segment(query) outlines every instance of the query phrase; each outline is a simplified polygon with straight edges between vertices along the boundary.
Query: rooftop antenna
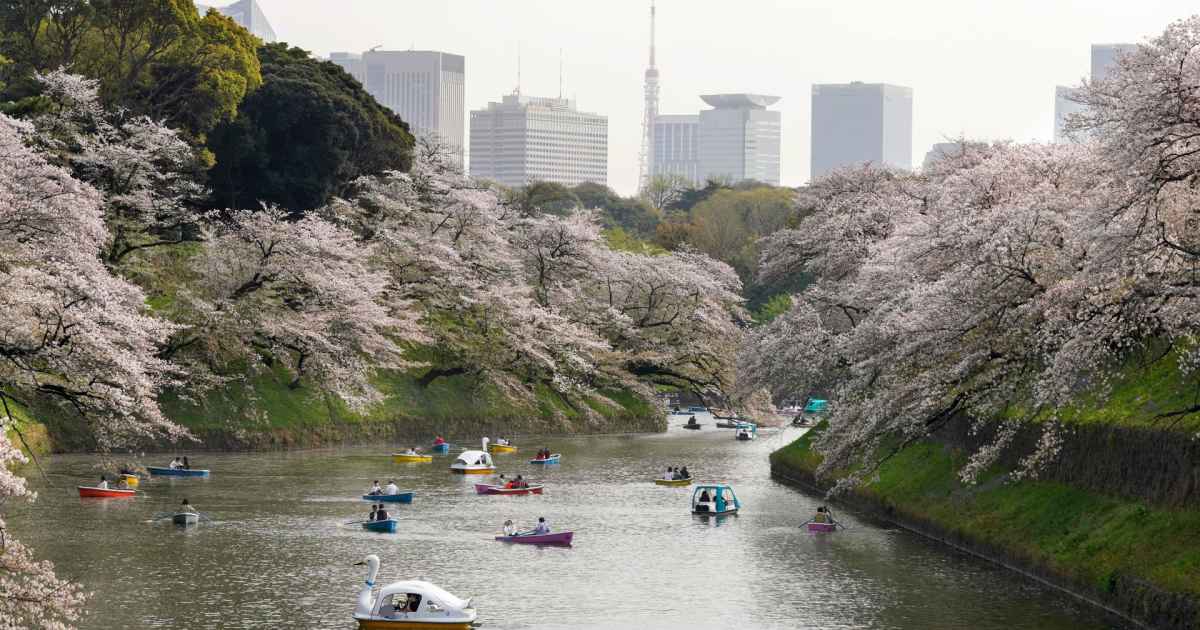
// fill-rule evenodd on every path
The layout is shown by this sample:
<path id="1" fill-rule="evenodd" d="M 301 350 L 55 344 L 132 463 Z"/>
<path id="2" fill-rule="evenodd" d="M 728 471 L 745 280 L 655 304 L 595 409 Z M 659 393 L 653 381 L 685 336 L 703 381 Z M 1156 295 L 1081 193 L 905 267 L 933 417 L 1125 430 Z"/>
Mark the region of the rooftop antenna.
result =
<path id="1" fill-rule="evenodd" d="M 521 44 L 522 43 L 518 42 L 517 67 L 517 84 L 514 93 L 519 96 L 521 87 Z"/>
<path id="2" fill-rule="evenodd" d="M 646 190 L 650 180 L 654 162 L 654 126 L 659 110 L 659 83 L 660 75 L 656 65 L 656 9 L 654 0 L 650 2 L 650 36 L 649 65 L 644 74 L 644 109 L 641 144 L 639 155 L 639 192 Z"/>
<path id="3" fill-rule="evenodd" d="M 560 46 L 559 55 L 559 94 L 558 98 L 561 100 L 563 97 L 563 52 Z"/>

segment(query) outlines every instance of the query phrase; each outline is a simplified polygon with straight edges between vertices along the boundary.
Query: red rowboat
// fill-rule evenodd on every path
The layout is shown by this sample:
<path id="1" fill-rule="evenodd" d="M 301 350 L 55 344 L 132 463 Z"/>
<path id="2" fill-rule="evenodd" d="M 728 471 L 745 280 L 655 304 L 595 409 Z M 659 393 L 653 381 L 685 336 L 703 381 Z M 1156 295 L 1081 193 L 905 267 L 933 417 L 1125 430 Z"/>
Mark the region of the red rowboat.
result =
<path id="1" fill-rule="evenodd" d="M 543 486 L 539 485 L 531 485 L 526 488 L 506 488 L 499 486 L 484 484 L 475 484 L 475 489 L 478 494 L 513 495 L 543 494 Z"/>
<path id="2" fill-rule="evenodd" d="M 79 486 L 78 490 L 80 497 L 87 498 L 123 498 L 135 496 L 136 490 L 112 489 L 105 489 Z"/>
<path id="3" fill-rule="evenodd" d="M 573 538 L 573 531 L 566 531 L 540 535 L 497 536 L 495 540 L 504 542 L 525 544 L 546 545 L 570 545 Z"/>

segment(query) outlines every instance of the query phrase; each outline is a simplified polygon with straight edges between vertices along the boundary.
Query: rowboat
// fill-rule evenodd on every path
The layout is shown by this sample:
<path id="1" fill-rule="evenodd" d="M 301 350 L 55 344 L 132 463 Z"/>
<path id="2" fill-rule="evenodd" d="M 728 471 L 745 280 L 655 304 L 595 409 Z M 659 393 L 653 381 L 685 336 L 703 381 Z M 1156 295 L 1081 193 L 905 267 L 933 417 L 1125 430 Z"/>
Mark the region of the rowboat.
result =
<path id="1" fill-rule="evenodd" d="M 573 531 L 565 531 L 540 535 L 531 534 L 527 535 L 503 536 L 496 536 L 494 540 L 509 543 L 544 545 L 570 545 L 573 538 Z"/>
<path id="2" fill-rule="evenodd" d="M 447 454 L 450 448 L 450 444 L 444 442 L 440 444 L 435 444 L 431 446 L 430 450 L 435 453 L 442 454 Z"/>
<path id="3" fill-rule="evenodd" d="M 685 429 L 696 430 L 701 429 L 702 423 L 687 423 L 681 426 Z"/>
<path id="4" fill-rule="evenodd" d="M 526 488 L 507 488 L 500 486 L 485 484 L 475 484 L 475 489 L 478 494 L 503 495 L 514 495 L 543 494 L 544 485 L 531 485 Z"/>
<path id="5" fill-rule="evenodd" d="M 412 503 L 414 492 L 410 491 L 391 495 L 377 494 L 370 494 L 362 495 L 362 499 L 368 501 L 376 502 L 397 503 L 408 504 Z"/>
<path id="6" fill-rule="evenodd" d="M 120 478 L 124 484 L 128 487 L 138 487 L 140 480 L 137 475 L 129 474 L 121 474 Z"/>
<path id="7" fill-rule="evenodd" d="M 560 464 L 561 454 L 555 453 L 548 457 L 543 459 L 533 459 L 529 460 L 529 464 Z"/>
<path id="8" fill-rule="evenodd" d="M 680 487 L 685 487 L 691 485 L 693 479 L 690 478 L 686 479 L 669 480 L 663 479 L 655 479 L 654 483 L 661 486 Z"/>
<path id="9" fill-rule="evenodd" d="M 353 617 L 356 621 L 358 630 L 393 630 L 406 629 L 469 630 L 477 618 L 477 613 L 469 598 L 464 600 L 431 583 L 421 580 L 400 581 L 381 586 L 376 594 L 373 588 L 379 573 L 380 560 L 373 554 L 357 564 L 368 566 L 366 578 L 361 587 Z"/>
<path id="10" fill-rule="evenodd" d="M 392 454 L 392 459 L 394 463 L 431 463 L 433 459 L 432 455 L 411 454 L 399 453 Z"/>
<path id="11" fill-rule="evenodd" d="M 199 520 L 199 514 L 194 512 L 180 512 L 182 513 L 177 513 L 172 516 L 172 520 L 175 525 L 182 526 L 189 526 L 198 524 Z"/>
<path id="12" fill-rule="evenodd" d="M 738 427 L 739 422 L 734 420 L 723 420 L 718 422 L 714 425 L 718 428 L 730 429 L 734 429 Z"/>
<path id="13" fill-rule="evenodd" d="M 77 488 L 81 498 L 126 498 L 135 496 L 136 492 L 134 490 L 116 489 L 105 489 L 79 486 Z"/>
<path id="14" fill-rule="evenodd" d="M 363 529 L 369 531 L 383 533 L 395 533 L 397 530 L 398 521 L 395 519 L 385 519 L 387 520 L 375 521 L 366 521 L 361 524 Z"/>
<path id="15" fill-rule="evenodd" d="M 824 533 L 831 533 L 836 531 L 836 523 L 824 523 L 810 522 L 806 524 L 809 532 Z"/>
<path id="16" fill-rule="evenodd" d="M 167 467 L 156 467 L 150 466 L 146 468 L 150 474 L 154 476 L 200 477 L 208 477 L 211 472 L 206 469 L 182 469 L 180 468 L 174 469 Z"/>
<path id="17" fill-rule="evenodd" d="M 493 444 L 489 444 L 490 452 L 497 454 L 503 453 L 504 454 L 509 454 L 517 452 L 518 448 L 512 445 Z"/>

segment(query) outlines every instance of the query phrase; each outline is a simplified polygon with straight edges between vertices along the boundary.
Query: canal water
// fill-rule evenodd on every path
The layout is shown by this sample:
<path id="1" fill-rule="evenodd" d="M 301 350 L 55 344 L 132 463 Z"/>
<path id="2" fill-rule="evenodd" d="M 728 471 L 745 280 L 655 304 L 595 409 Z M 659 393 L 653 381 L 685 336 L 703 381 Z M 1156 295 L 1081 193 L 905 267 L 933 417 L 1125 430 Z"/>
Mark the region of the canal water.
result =
<path id="1" fill-rule="evenodd" d="M 33 505 L 9 505 L 11 531 L 92 593 L 82 628 L 355 628 L 351 615 L 365 572 L 353 564 L 372 552 L 382 559 L 380 582 L 422 577 L 476 603 L 482 628 L 660 628 L 1077 630 L 1115 628 L 1113 620 L 1055 591 L 901 531 L 837 513 L 850 528 L 835 534 L 810 534 L 798 527 L 823 501 L 770 480 L 766 455 L 799 434 L 794 430 L 763 434 L 754 442 L 735 442 L 731 431 L 714 429 L 709 418 L 702 431 L 671 430 L 659 435 L 521 439 L 519 454 L 496 456 L 500 472 L 546 483 L 545 495 L 520 497 L 477 496 L 471 484 L 481 479 L 451 475 L 447 456 L 431 464 L 392 464 L 387 456 L 393 446 L 262 454 L 192 454 L 192 466 L 212 469 L 211 479 L 145 480 L 135 500 L 79 499 L 74 486 L 97 478 L 95 457 L 58 455 L 43 462 L 50 484 L 28 471 L 40 497 Z M 742 514 L 717 520 L 689 515 L 690 489 L 658 487 L 649 481 L 668 465 L 687 466 L 698 480 L 730 483 L 743 503 Z M 376 478 L 417 492 L 413 504 L 392 508 L 401 521 L 398 534 L 373 534 L 343 523 L 365 516 L 369 505 L 357 499 Z M 554 529 L 576 531 L 572 548 L 538 548 L 494 542 L 505 518 L 528 527 L 543 515 Z M 151 519 L 186 498 L 214 520 L 186 530 Z M 542 445 L 563 454 L 562 465 L 543 470 L 526 461 Z"/>

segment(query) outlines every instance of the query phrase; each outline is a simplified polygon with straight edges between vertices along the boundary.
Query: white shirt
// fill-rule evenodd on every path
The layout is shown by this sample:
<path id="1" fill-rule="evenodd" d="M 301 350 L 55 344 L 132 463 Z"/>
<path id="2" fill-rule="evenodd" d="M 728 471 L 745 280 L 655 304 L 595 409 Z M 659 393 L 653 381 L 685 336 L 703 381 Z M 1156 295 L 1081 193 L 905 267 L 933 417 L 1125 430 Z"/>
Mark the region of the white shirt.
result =
<path id="1" fill-rule="evenodd" d="M 665 480 L 673 480 L 674 476 L 673 471 L 668 471 L 666 472 L 665 472 L 662 478 Z"/>
<path id="2" fill-rule="evenodd" d="M 389 495 L 394 495 L 399 494 L 399 488 L 393 483 L 389 483 L 384 490 L 384 494 Z"/>
<path id="3" fill-rule="evenodd" d="M 512 524 L 504 525 L 504 535 L 508 536 L 512 536 L 517 532 L 516 526 Z"/>
<path id="4" fill-rule="evenodd" d="M 369 493 L 370 494 L 380 494 L 382 493 L 382 489 L 378 484 L 374 484 L 371 489 Z"/>
<path id="5" fill-rule="evenodd" d="M 177 460 L 173 460 L 169 465 L 169 468 L 174 469 L 178 469 L 181 467 L 181 463 Z"/>
<path id="6" fill-rule="evenodd" d="M 543 522 L 539 522 L 534 531 L 536 535 L 537 534 L 546 534 L 550 533 L 550 529 L 547 523 Z"/>
<path id="7" fill-rule="evenodd" d="M 100 489 L 109 489 L 109 485 L 107 481 L 108 480 L 101 480 L 97 487 Z"/>

